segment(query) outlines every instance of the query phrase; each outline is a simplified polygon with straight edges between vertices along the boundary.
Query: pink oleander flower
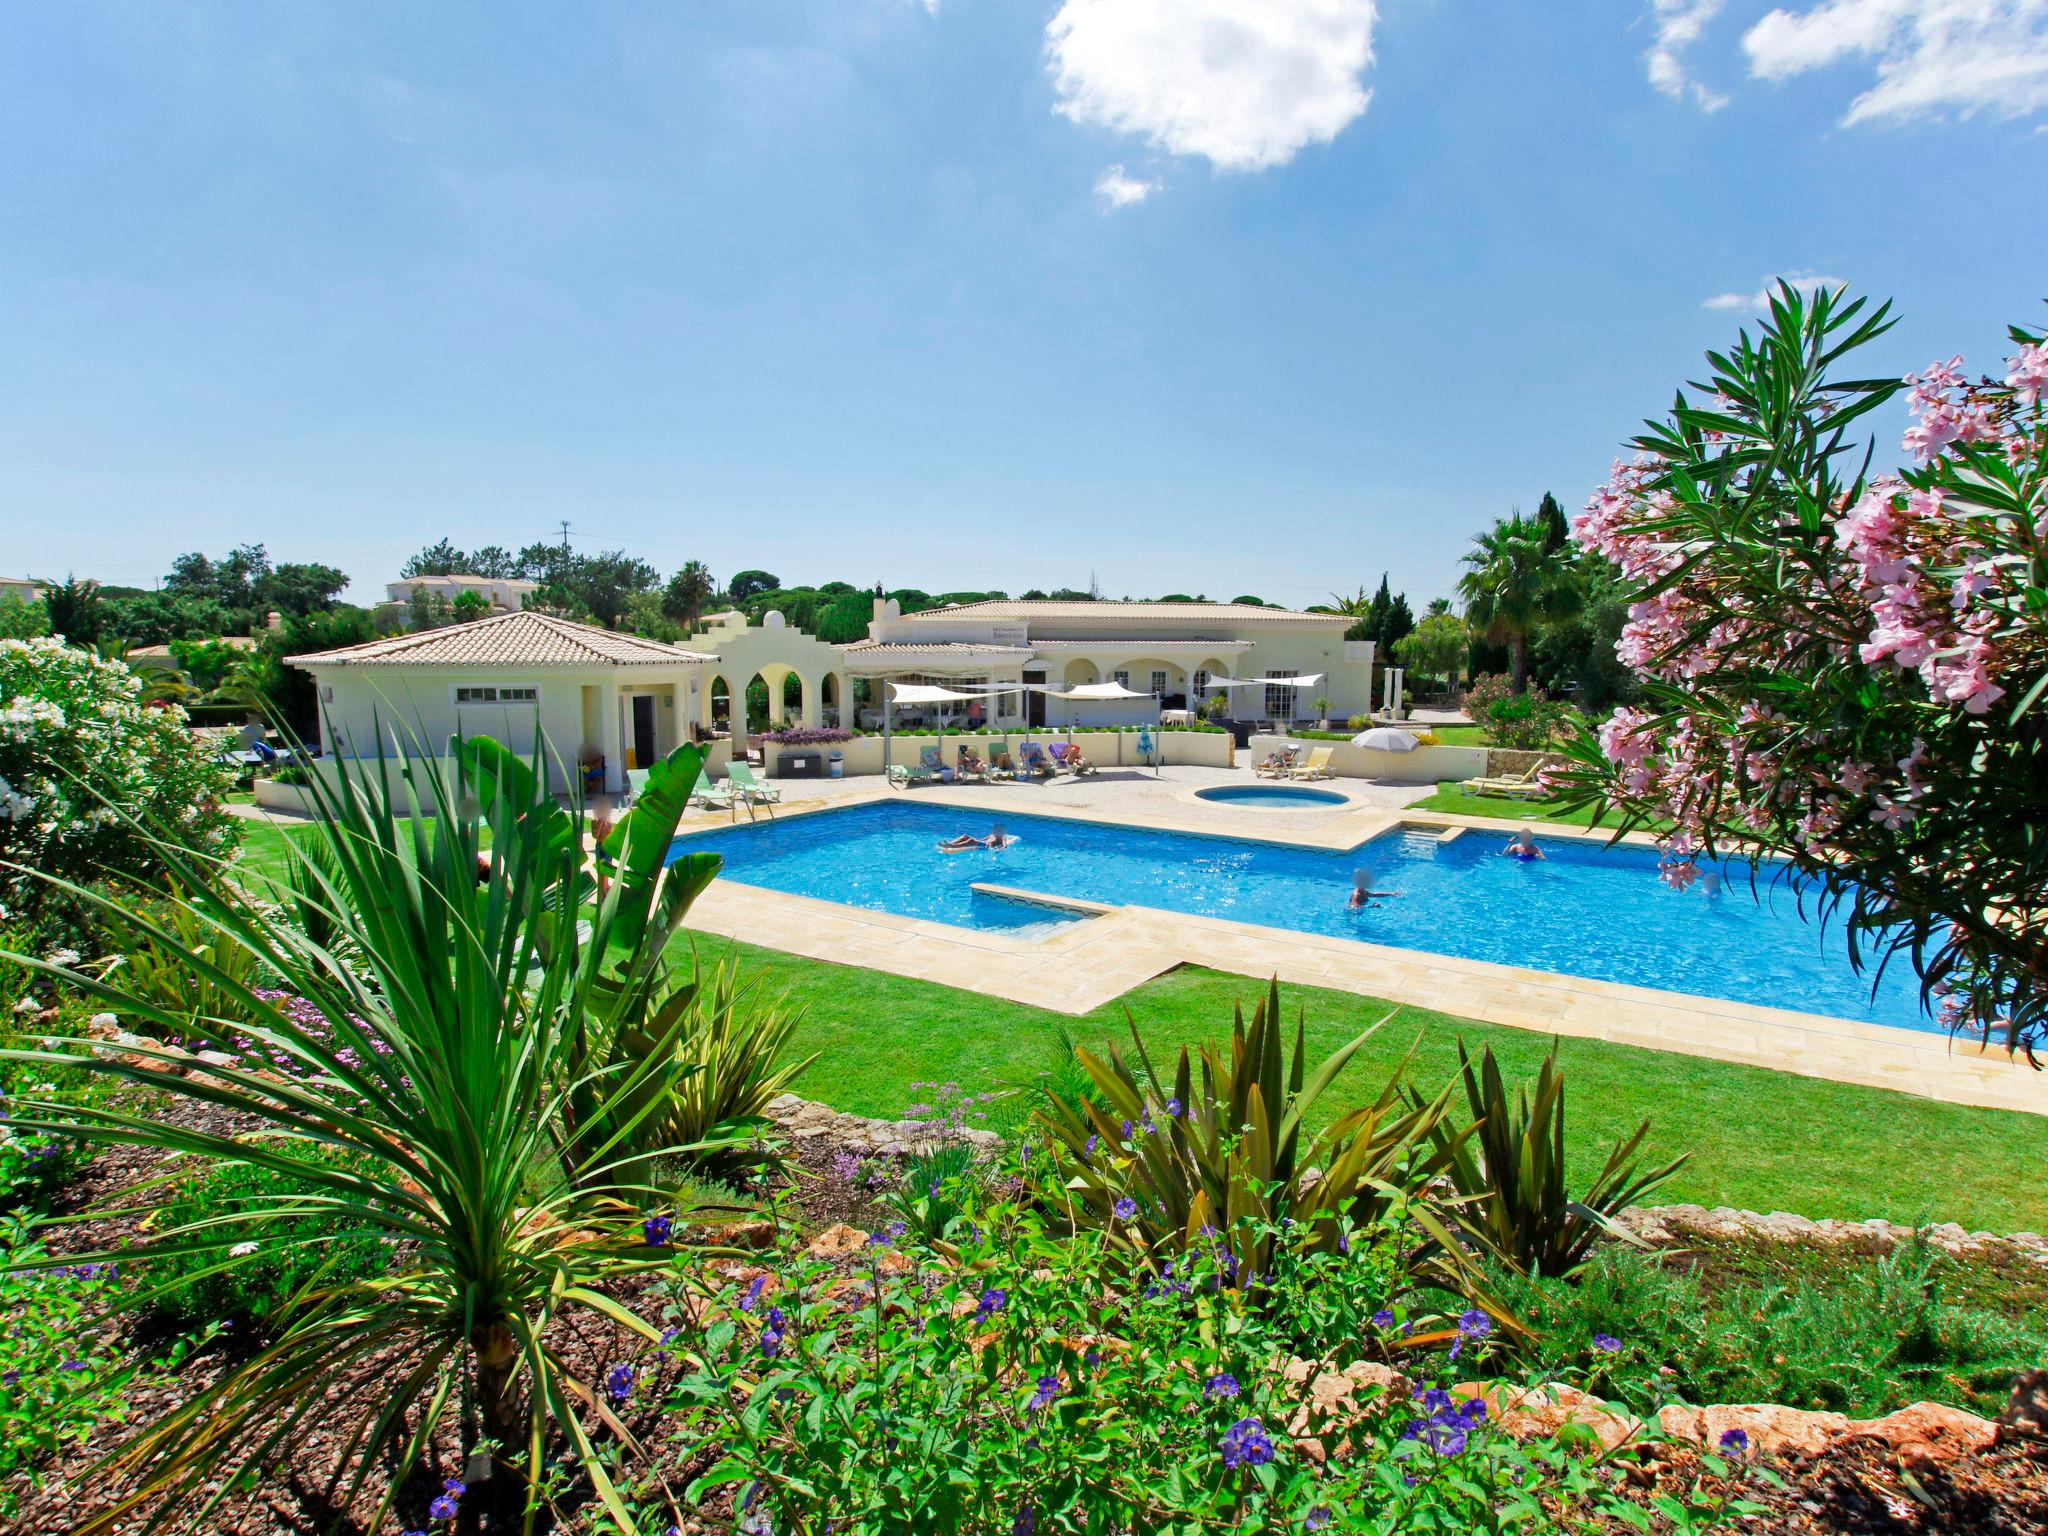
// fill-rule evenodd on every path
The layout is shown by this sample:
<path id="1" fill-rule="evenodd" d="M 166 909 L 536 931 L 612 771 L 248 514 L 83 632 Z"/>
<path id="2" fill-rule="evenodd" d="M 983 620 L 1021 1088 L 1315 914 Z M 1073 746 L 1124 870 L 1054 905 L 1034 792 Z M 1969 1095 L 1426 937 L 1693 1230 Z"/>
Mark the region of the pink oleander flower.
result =
<path id="1" fill-rule="evenodd" d="M 1901 830 L 1914 819 L 1916 812 L 1911 806 L 1880 794 L 1874 797 L 1874 808 L 1870 813 L 1870 820 L 1890 831 Z"/>
<path id="2" fill-rule="evenodd" d="M 2021 406 L 2032 407 L 2048 392 L 2048 341 L 2027 345 L 2011 360 L 2005 383 L 2013 389 L 2015 401 Z"/>

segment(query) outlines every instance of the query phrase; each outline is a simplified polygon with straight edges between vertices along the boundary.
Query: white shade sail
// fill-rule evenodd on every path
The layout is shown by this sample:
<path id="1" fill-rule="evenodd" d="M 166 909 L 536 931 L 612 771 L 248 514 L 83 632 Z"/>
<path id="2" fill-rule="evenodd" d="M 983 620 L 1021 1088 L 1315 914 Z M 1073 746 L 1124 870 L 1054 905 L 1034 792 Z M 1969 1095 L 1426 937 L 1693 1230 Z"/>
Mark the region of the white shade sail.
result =
<path id="1" fill-rule="evenodd" d="M 1280 686 L 1285 687 L 1305 687 L 1314 685 L 1322 681 L 1324 674 L 1318 673 L 1292 677 L 1272 677 L 1241 679 L 1218 676 L 1209 676 L 1204 685 L 1204 690 L 1212 688 L 1258 687 Z"/>
<path id="2" fill-rule="evenodd" d="M 973 701 L 983 696 L 978 693 L 964 692 L 932 685 L 889 683 L 891 701 L 898 704 L 914 705 L 960 701 Z"/>
<path id="3" fill-rule="evenodd" d="M 1133 691 L 1113 680 L 1108 682 L 1081 685 L 1065 690 L 1046 689 L 1054 697 L 1085 701 L 1103 701 L 1151 698 L 1150 694 Z"/>

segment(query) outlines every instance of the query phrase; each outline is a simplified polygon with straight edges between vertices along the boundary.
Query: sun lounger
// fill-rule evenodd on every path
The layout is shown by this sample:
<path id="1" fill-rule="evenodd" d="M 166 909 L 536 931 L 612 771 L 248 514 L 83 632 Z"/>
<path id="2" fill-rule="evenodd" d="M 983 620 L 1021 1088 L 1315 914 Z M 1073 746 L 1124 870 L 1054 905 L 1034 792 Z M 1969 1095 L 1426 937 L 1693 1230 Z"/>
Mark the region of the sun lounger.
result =
<path id="1" fill-rule="evenodd" d="M 961 781 L 987 781 L 990 773 L 989 766 L 970 745 L 962 744 L 956 754 L 956 778 Z"/>
<path id="2" fill-rule="evenodd" d="M 934 782 L 940 776 L 940 764 L 938 747 L 924 748 L 916 765 L 891 764 L 887 772 L 887 781 L 892 788 L 906 788 L 914 784 Z"/>
<path id="3" fill-rule="evenodd" d="M 1328 746 L 1311 749 L 1305 761 L 1291 768 L 1288 776 L 1295 779 L 1327 779 L 1333 776 L 1332 764 L 1333 749 Z"/>
<path id="4" fill-rule="evenodd" d="M 1069 742 L 1055 742 L 1049 747 L 1050 756 L 1058 768 L 1076 776 L 1084 775 L 1094 771 L 1094 767 L 1083 755 L 1076 744 Z"/>
<path id="5" fill-rule="evenodd" d="M 987 775 L 991 782 L 1013 781 L 1018 771 L 1006 747 L 994 753 Z"/>
<path id="6" fill-rule="evenodd" d="M 1058 771 L 1042 746 L 1034 741 L 1027 740 L 1021 747 L 1023 771 L 1036 777 L 1047 778 L 1055 775 Z"/>
<path id="7" fill-rule="evenodd" d="M 1550 791 L 1539 779 L 1544 764 L 1540 762 L 1523 774 L 1507 776 L 1480 776 L 1462 782 L 1461 787 L 1468 794 L 1520 799 L 1544 798 Z"/>
<path id="8" fill-rule="evenodd" d="M 745 797 L 749 804 L 759 804 L 771 807 L 781 801 L 780 787 L 765 784 L 755 776 L 749 764 L 735 761 L 728 765 L 728 781 L 734 792 Z"/>
<path id="9" fill-rule="evenodd" d="M 1283 778 L 1289 776 L 1300 749 L 1292 747 L 1284 747 L 1269 754 L 1266 759 L 1253 765 L 1256 776 L 1271 778 Z"/>
<path id="10" fill-rule="evenodd" d="M 734 796 L 733 787 L 729 780 L 713 781 L 701 777 L 689 796 L 688 803 L 693 808 L 713 810 L 729 810 L 733 807 Z"/>

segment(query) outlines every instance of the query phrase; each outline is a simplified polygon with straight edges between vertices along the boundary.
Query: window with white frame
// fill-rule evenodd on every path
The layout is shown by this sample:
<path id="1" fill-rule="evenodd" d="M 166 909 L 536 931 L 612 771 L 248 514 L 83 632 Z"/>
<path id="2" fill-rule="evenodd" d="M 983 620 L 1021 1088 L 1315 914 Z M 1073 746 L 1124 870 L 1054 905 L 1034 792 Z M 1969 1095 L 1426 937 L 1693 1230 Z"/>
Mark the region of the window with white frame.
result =
<path id="1" fill-rule="evenodd" d="M 1191 704 L 1206 697 L 1209 687 L 1210 674 L 1206 668 L 1198 668 L 1191 676 Z"/>
<path id="2" fill-rule="evenodd" d="M 453 688 L 453 701 L 456 705 L 473 704 L 538 704 L 538 685 L 458 685 Z"/>
<path id="3" fill-rule="evenodd" d="M 1167 691 L 1168 673 L 1165 669 L 1153 669 L 1150 674 L 1150 693 L 1156 699 L 1163 697 Z"/>
<path id="4" fill-rule="evenodd" d="M 1128 669 L 1115 669 L 1111 675 L 1112 680 L 1118 685 L 1128 690 L 1129 686 L 1130 676 Z"/>
<path id="5" fill-rule="evenodd" d="M 1293 718 L 1299 690 L 1290 686 L 1269 683 L 1265 688 L 1265 711 L 1268 718 L 1282 720 Z M 1292 677 L 1298 675 L 1298 669 L 1270 668 L 1266 675 L 1273 678 Z"/>

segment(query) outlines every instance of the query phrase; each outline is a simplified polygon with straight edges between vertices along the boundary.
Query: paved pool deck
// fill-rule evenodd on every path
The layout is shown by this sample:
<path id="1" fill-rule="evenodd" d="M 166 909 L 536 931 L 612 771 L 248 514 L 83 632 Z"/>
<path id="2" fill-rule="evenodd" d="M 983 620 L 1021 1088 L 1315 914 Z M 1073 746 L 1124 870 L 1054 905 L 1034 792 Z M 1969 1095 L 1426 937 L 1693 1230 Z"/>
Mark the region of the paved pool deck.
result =
<path id="1" fill-rule="evenodd" d="M 1518 1028 L 1710 1058 L 1969 1105 L 2048 1115 L 2048 1074 L 1947 1036 L 1135 906 L 1087 909 L 1085 920 L 1037 941 L 872 911 L 720 880 L 693 906 L 689 927 L 805 956 L 953 986 L 1071 1015 L 1085 1014 L 1179 964 L 1338 990 Z M 878 779 L 784 782 L 780 816 L 802 815 L 902 795 L 923 804 L 958 807 L 963 830 L 981 832 L 1005 814 L 1028 814 L 1346 849 L 1400 825 L 1442 836 L 1503 835 L 1520 825 L 1506 805 L 1503 817 L 1457 816 L 1409 810 L 1432 786 L 1396 786 L 1341 779 L 1322 786 L 1346 792 L 1349 804 L 1317 811 L 1273 811 L 1203 803 L 1192 792 L 1215 784 L 1255 782 L 1246 770 L 1167 768 L 1160 772 L 1107 768 L 1095 775 L 1036 784 L 934 785 L 893 792 Z M 1539 822 L 1539 838 L 1606 840 L 1609 833 Z M 692 813 L 683 833 L 729 825 L 726 813 Z"/>

